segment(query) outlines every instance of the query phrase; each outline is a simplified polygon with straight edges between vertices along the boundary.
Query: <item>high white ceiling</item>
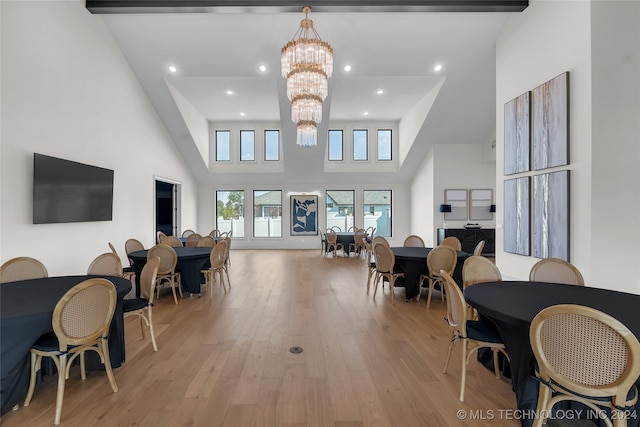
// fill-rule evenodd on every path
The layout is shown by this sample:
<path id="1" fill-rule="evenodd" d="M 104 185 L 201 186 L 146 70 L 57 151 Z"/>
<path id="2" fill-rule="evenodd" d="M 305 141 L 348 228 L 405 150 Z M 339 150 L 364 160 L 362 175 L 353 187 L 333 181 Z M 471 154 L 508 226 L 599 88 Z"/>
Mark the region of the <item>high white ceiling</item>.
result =
<path id="1" fill-rule="evenodd" d="M 330 95 L 324 107 L 326 111 L 320 132 L 328 127 L 327 121 L 399 121 L 440 82 L 445 81 L 425 120 L 416 130 L 409 153 L 397 172 L 384 177 L 384 182 L 408 182 L 433 143 L 483 143 L 495 132 L 495 40 L 511 12 L 457 12 L 453 13 L 413 12 L 369 12 L 317 13 L 312 11 L 310 15 L 320 36 L 332 46 L 334 51 L 334 74 L 330 81 Z M 280 74 L 280 49 L 296 32 L 303 13 L 172 13 L 108 14 L 102 16 L 180 151 L 199 181 L 205 183 L 242 183 L 256 180 L 243 173 L 216 174 L 210 172 L 202 159 L 167 86 L 167 81 L 184 96 L 203 117 L 212 122 L 241 122 L 280 121 L 285 146 L 295 131 L 285 93 L 285 83 Z M 324 173 L 325 143 L 312 150 L 286 146 L 283 158 L 286 165 L 304 160 L 308 182 L 366 182 L 376 176 L 375 171 L 352 173 Z M 285 171 L 260 177 L 260 182 L 288 182 L 301 169 L 285 165 Z M 174 76 L 167 70 L 171 63 L 179 69 Z M 257 71 L 260 64 L 268 66 L 265 74 Z M 347 73 L 342 68 L 349 63 L 353 70 Z M 437 73 L 433 67 L 439 63 L 444 67 Z M 376 93 L 379 88 L 385 91 L 381 96 Z"/>

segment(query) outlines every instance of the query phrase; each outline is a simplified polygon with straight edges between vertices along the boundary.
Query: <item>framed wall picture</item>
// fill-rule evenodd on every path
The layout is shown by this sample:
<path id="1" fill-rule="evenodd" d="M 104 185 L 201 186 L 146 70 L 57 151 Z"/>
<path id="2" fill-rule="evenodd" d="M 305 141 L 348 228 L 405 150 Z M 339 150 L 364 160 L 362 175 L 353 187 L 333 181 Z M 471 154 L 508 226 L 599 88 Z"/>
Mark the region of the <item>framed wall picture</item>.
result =
<path id="1" fill-rule="evenodd" d="M 533 256 L 540 258 L 559 258 L 569 262 L 569 170 L 557 171 L 533 176 Z"/>
<path id="2" fill-rule="evenodd" d="M 469 189 L 469 220 L 493 220 L 493 214 L 491 211 L 491 206 L 493 203 L 493 189 Z"/>
<path id="3" fill-rule="evenodd" d="M 318 195 L 290 195 L 291 217 L 291 236 L 304 235 L 317 235 L 318 231 L 317 213 L 318 211 Z"/>
<path id="4" fill-rule="evenodd" d="M 529 208 L 530 181 L 530 177 L 522 177 L 504 181 L 504 251 L 511 253 L 528 256 L 530 255 L 530 206 Z"/>
<path id="5" fill-rule="evenodd" d="M 451 212 L 444 213 L 444 221 L 459 220 L 467 220 L 468 216 L 468 193 L 466 189 L 445 189 L 445 204 L 450 205 L 451 207 Z"/>
<path id="6" fill-rule="evenodd" d="M 504 113 L 504 174 L 509 175 L 529 171 L 530 157 L 530 91 L 527 92 L 512 100 L 505 104 Z"/>
<path id="7" fill-rule="evenodd" d="M 533 170 L 539 170 L 568 164 L 569 128 L 569 74 L 566 72 L 539 86 L 533 90 L 532 101 L 533 164 Z"/>

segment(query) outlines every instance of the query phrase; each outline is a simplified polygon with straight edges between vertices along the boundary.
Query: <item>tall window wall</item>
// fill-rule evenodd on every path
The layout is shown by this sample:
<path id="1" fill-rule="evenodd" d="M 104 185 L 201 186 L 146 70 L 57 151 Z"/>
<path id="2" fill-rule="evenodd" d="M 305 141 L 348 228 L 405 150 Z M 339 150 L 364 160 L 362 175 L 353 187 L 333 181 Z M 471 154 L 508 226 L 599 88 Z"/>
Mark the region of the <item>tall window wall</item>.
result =
<path id="1" fill-rule="evenodd" d="M 282 237 L 282 192 L 279 190 L 273 190 L 265 191 L 253 190 L 253 208 L 254 212 L 253 225 L 253 237 L 262 237 L 267 238 L 278 237 Z"/>
<path id="2" fill-rule="evenodd" d="M 371 226 L 376 228 L 375 236 L 392 237 L 392 190 L 364 190 L 363 195 L 363 226 L 365 229 Z"/>
<path id="3" fill-rule="evenodd" d="M 255 161 L 255 131 L 251 130 L 240 130 L 240 151 L 241 161 Z"/>
<path id="4" fill-rule="evenodd" d="M 232 237 L 245 237 L 244 227 L 245 223 L 244 218 L 244 191 L 216 191 L 216 228 L 222 232 L 228 231 L 232 231 Z"/>
<path id="5" fill-rule="evenodd" d="M 217 130 L 215 134 L 216 136 L 215 140 L 216 146 L 216 151 L 215 149 L 216 157 L 216 161 L 225 162 L 229 162 L 231 159 L 230 130 Z"/>
<path id="6" fill-rule="evenodd" d="M 329 130 L 328 139 L 328 161 L 344 161 L 344 149 L 343 130 Z"/>
<path id="7" fill-rule="evenodd" d="M 335 226 L 339 227 L 341 231 L 346 231 L 354 224 L 355 198 L 353 190 L 326 190 L 326 228 L 331 228 Z"/>

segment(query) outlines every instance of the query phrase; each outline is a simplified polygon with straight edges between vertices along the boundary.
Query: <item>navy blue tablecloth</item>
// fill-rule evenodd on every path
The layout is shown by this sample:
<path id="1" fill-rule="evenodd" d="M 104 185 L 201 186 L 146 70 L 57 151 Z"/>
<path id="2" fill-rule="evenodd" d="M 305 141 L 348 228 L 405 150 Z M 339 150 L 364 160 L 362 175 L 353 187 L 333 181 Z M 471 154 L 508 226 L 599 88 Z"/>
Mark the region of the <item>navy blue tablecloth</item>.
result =
<path id="1" fill-rule="evenodd" d="M 29 382 L 30 368 L 30 349 L 40 336 L 52 331 L 52 316 L 55 306 L 63 295 L 71 288 L 86 279 L 100 276 L 66 276 L 26 280 L 0 284 L 0 392 L 1 414 L 7 413 L 14 405 L 22 402 L 26 396 Z M 122 309 L 124 296 L 131 290 L 131 282 L 121 277 L 104 276 L 116 286 L 118 296 L 115 313 L 111 325 L 109 340 L 109 351 L 112 367 L 119 367 L 125 360 L 124 322 Z M 94 353 L 89 351 L 88 356 Z"/>

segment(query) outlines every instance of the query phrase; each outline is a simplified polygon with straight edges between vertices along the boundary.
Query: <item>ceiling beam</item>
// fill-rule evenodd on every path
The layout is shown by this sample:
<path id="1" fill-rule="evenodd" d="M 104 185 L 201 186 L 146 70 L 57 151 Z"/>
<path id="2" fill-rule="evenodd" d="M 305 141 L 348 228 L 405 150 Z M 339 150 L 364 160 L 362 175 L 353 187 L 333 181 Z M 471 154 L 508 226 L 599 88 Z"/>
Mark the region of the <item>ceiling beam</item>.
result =
<path id="1" fill-rule="evenodd" d="M 86 7 L 91 13 L 98 14 L 171 13 L 282 13 L 286 12 L 299 13 L 304 5 L 309 4 L 314 12 L 421 12 L 521 12 L 528 6 L 528 0 L 369 0 L 311 0 L 306 3 L 296 0 L 86 0 Z"/>

